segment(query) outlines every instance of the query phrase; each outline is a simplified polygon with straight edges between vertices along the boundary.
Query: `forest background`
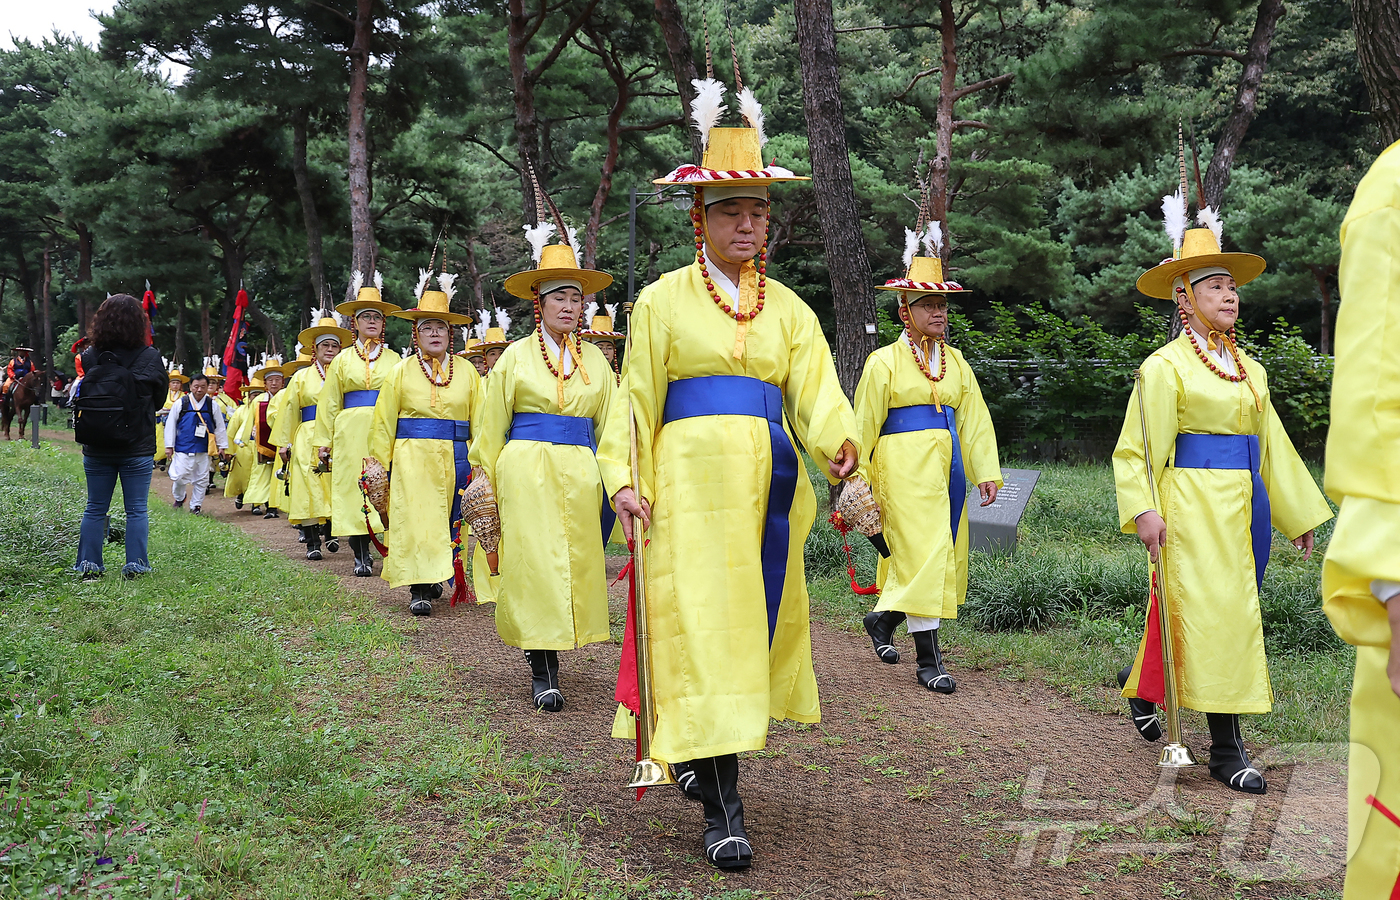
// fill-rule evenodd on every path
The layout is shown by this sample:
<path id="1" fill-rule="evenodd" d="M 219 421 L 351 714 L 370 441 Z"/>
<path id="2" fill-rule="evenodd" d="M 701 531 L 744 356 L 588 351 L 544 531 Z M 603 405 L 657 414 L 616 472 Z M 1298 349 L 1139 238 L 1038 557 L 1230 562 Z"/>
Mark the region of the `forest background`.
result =
<path id="1" fill-rule="evenodd" d="M 463 276 L 455 304 L 465 310 L 508 309 L 520 337 L 533 319 L 499 284 L 530 261 L 521 226 L 534 222 L 520 174 L 528 160 L 579 235 L 582 261 L 616 276 L 604 303 L 625 302 L 629 260 L 638 288 L 694 257 L 688 220 L 650 180 L 695 157 L 699 144 L 683 112 L 711 44 L 716 74 L 733 88 L 736 65 L 765 107 L 769 156 L 815 181 L 776 189 L 769 266 L 821 316 L 849 391 L 868 352 L 897 335 L 892 306 L 870 287 L 900 273 L 905 230 L 917 218 L 918 177 L 929 181 L 936 216 L 946 222 L 949 275 L 973 291 L 958 302 L 952 337 L 977 367 L 1004 441 L 1023 454 L 1098 454 L 1120 420 L 1134 365 L 1165 339 L 1169 308 L 1135 292 L 1135 276 L 1171 252 L 1160 226 L 1160 198 L 1178 183 L 1178 128 L 1183 125 L 1193 193 L 1224 209 L 1226 248 L 1262 253 L 1271 265 L 1244 293 L 1242 328 L 1269 371 L 1276 404 L 1299 445 L 1316 455 L 1325 431 L 1340 222 L 1356 184 L 1378 152 L 1400 135 L 1396 13 L 1375 0 L 1059 0 L 943 0 L 921 3 L 737 0 L 510 0 L 486 7 L 448 0 L 292 0 L 269 2 L 123 0 L 105 17 L 99 47 L 60 36 L 0 53 L 0 351 L 25 342 L 72 374 L 70 346 L 107 292 L 157 291 L 156 346 L 186 369 L 223 350 L 240 285 L 251 293 L 252 349 L 286 352 L 317 309 L 344 299 L 353 268 L 378 268 L 389 300 L 408 307 L 419 267 L 445 265 Z M 639 190 L 634 256 L 629 253 L 629 203 Z"/>

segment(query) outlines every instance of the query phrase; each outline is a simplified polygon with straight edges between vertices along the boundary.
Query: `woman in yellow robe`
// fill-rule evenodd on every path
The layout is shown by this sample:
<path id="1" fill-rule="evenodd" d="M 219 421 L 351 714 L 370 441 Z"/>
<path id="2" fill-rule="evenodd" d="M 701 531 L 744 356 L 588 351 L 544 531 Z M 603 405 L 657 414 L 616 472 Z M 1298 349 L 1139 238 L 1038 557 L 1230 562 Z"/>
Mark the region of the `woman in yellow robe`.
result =
<path id="1" fill-rule="evenodd" d="M 633 516 L 649 517 L 646 586 L 655 706 L 654 757 L 672 763 L 690 761 L 677 773 L 705 804 L 705 857 L 718 868 L 744 868 L 753 861 L 738 793 L 738 753 L 764 748 L 770 719 L 819 722 L 820 708 L 813 669 L 803 547 L 817 512 L 815 496 L 796 451 L 799 441 L 833 482 L 854 472 L 858 457 L 857 428 L 816 315 L 794 292 L 766 276 L 767 184 L 795 178 L 786 170 L 764 166 L 755 128 L 709 128 L 703 166 L 684 166 L 657 182 L 695 187 L 696 262 L 665 275 L 642 292 L 629 320 L 630 348 L 614 422 L 605 430 L 599 456 L 605 483 L 630 539 Z M 641 496 L 630 488 L 628 403 L 637 425 Z M 631 722 L 620 710 L 613 735 L 631 738 Z M 731 179 L 730 171 L 757 173 Z"/>
<path id="2" fill-rule="evenodd" d="M 269 403 L 266 411 L 268 423 L 271 429 L 269 437 L 274 451 L 272 466 L 276 469 L 273 474 L 267 511 L 272 515 L 264 517 L 279 518 L 279 512 L 286 512 L 290 506 L 290 465 L 283 457 L 279 446 L 272 440 L 282 413 L 292 395 L 289 389 L 293 377 L 303 369 L 311 365 L 311 360 L 309 356 L 302 358 L 299 354 L 299 358 L 283 364 L 281 368 L 284 374 L 283 387 Z"/>
<path id="3" fill-rule="evenodd" d="M 1343 300 L 1336 322 L 1336 359 L 1327 450 L 1326 489 L 1341 507 L 1322 571 L 1324 609 L 1340 638 L 1357 647 L 1350 712 L 1349 809 L 1348 863 L 1344 900 L 1400 897 L 1400 641 L 1395 640 L 1400 631 L 1400 357 L 1395 351 L 1393 335 L 1400 334 L 1400 189 L 1400 142 L 1383 151 L 1359 185 L 1341 229 L 1340 289 Z"/>
<path id="4" fill-rule="evenodd" d="M 157 414 L 156 437 L 156 448 L 153 457 L 163 470 L 165 466 L 166 458 L 164 439 L 164 426 L 167 415 L 172 406 L 184 394 L 184 387 L 190 379 L 176 366 L 171 368 L 169 374 L 168 391 L 166 400 Z"/>
<path id="5" fill-rule="evenodd" d="M 1197 228 L 1173 238 L 1178 254 L 1140 277 L 1137 288 L 1150 296 L 1176 300 L 1184 331 L 1143 362 L 1113 458 L 1121 529 L 1140 536 L 1154 561 L 1162 554 L 1167 574 L 1166 598 L 1174 649 L 1176 693 L 1180 706 L 1206 712 L 1212 735 L 1210 774 L 1235 790 L 1258 794 L 1266 791 L 1264 776 L 1250 764 L 1239 727 L 1239 713 L 1268 713 L 1272 702 L 1258 597 L 1271 538 L 1270 524 L 1310 555 L 1314 528 L 1332 517 L 1328 506 L 1292 445 L 1272 406 L 1265 370 L 1236 346 L 1232 333 L 1240 310 L 1236 287 L 1260 275 L 1265 261 L 1251 254 L 1220 252 L 1218 236 L 1209 228 Z M 1140 733 L 1151 741 L 1161 734 L 1152 707 L 1137 695 L 1147 647 L 1145 636 L 1135 664 L 1118 675 Z M 1154 503 L 1148 478 L 1138 395 L 1142 396 L 1158 503 Z"/>
<path id="6" fill-rule="evenodd" d="M 321 464 L 314 449 L 315 419 L 329 369 L 343 346 L 351 340 L 351 334 L 337 325 L 333 317 L 325 314 L 316 325 L 303 330 L 297 337 L 301 345 L 313 348 L 313 363 L 295 375 L 286 389 L 287 396 L 275 427 L 273 439 L 287 468 L 286 475 L 289 487 L 288 521 L 300 529 L 306 544 L 306 558 L 313 561 L 322 559 L 321 546 L 323 537 L 330 552 L 338 552 L 338 542 L 333 535 L 331 516 L 331 480 Z"/>
<path id="7" fill-rule="evenodd" d="M 256 400 L 265 390 L 262 381 L 252 380 L 241 387 L 244 399 L 231 416 L 228 423 L 228 431 L 233 453 L 233 462 L 224 485 L 225 496 L 234 498 L 235 509 L 243 509 L 244 497 L 249 485 L 249 479 L 254 463 L 255 450 L 250 439 Z"/>
<path id="8" fill-rule="evenodd" d="M 432 600 L 441 596 L 441 582 L 455 577 L 454 526 L 460 517 L 460 490 L 467 486 L 470 470 L 467 456 L 472 414 L 479 388 L 479 376 L 473 366 L 451 352 L 452 328 L 470 321 L 468 316 L 450 312 L 451 276 L 446 277 L 445 291 L 425 290 L 427 277 L 420 282 L 418 307 L 393 313 L 414 323 L 414 349 L 383 381 L 375 407 L 368 452 L 390 471 L 388 549 L 381 575 L 393 587 L 410 586 L 410 613 L 424 616 L 432 614 Z"/>
<path id="9" fill-rule="evenodd" d="M 263 366 L 253 376 L 254 380 L 262 380 L 266 390 L 251 401 L 248 441 L 253 447 L 253 462 L 244 496 L 252 514 L 270 519 L 279 517 L 272 502 L 274 487 L 280 490 L 282 482 L 273 476 L 278 465 L 276 448 L 271 442 L 275 398 L 280 395 L 285 382 L 282 365 L 278 359 L 265 360 Z"/>
<path id="10" fill-rule="evenodd" d="M 862 468 L 881 511 L 882 530 L 890 555 L 877 606 L 863 621 L 879 658 L 890 665 L 900 661 L 892 640 L 895 627 L 905 619 L 917 651 L 916 681 L 929 690 L 950 695 L 957 687 L 944 665 L 938 639 L 940 619 L 953 618 L 966 598 L 969 533 L 965 493 L 967 478 L 979 486 L 983 507 L 994 502 L 1002 480 L 993 425 L 974 374 L 960 352 L 946 344 L 948 295 L 964 291 L 959 284 L 944 281 L 939 257 L 910 257 L 905 278 L 892 280 L 881 288 L 900 292 L 899 314 L 906 327 L 898 340 L 870 355 L 856 392 L 855 413 L 865 457 Z"/>
<path id="11" fill-rule="evenodd" d="M 339 354 L 328 368 L 325 383 L 318 399 L 315 430 L 312 442 L 319 458 L 331 466 L 331 517 L 337 536 L 346 537 L 354 555 L 354 574 L 363 578 L 374 575 L 370 533 L 384 531 L 377 512 L 365 502 L 359 483 L 363 460 L 367 455 L 375 405 L 381 385 L 402 358 L 383 342 L 385 316 L 402 308 L 382 301 L 377 286 L 358 286 L 356 300 L 340 304 L 336 312 L 351 319 L 355 332 L 348 350 Z"/>
<path id="12" fill-rule="evenodd" d="M 580 268 L 568 243 L 539 248 L 535 269 L 507 278 L 507 291 L 534 301 L 538 323 L 532 335 L 509 346 L 496 362 L 487 381 L 470 458 L 473 466 L 480 466 L 492 486 L 499 509 L 501 533 L 500 587 L 495 618 L 498 634 L 505 643 L 523 650 L 531 671 L 531 692 L 536 708 L 555 713 L 564 707 L 558 652 L 610 639 L 601 509 L 606 505 L 594 448 L 606 421 L 616 384 L 601 351 L 576 335 L 584 307 L 583 296 L 606 288 L 613 280 L 606 274 Z"/>

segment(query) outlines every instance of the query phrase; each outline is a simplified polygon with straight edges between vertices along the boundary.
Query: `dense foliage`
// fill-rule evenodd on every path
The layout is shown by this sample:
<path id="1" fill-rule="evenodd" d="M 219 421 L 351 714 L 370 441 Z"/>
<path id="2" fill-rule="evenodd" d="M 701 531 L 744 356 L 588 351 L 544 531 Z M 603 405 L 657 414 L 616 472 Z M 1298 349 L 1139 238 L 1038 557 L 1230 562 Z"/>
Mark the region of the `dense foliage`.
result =
<path id="1" fill-rule="evenodd" d="M 0 53 L 0 346 L 42 341 L 46 276 L 55 341 L 108 291 L 139 292 L 148 278 L 162 300 L 157 343 L 185 361 L 221 348 L 239 284 L 254 294 L 257 344 L 290 339 L 319 303 L 339 300 L 349 276 L 346 114 L 350 3 L 122 0 L 107 17 L 99 49 L 58 38 Z M 975 289 L 964 313 L 991 337 L 987 357 L 1066 362 L 1040 371 L 1044 408 L 1027 424 L 1029 440 L 1079 436 L 1082 425 L 1121 404 L 1122 374 L 1073 360 L 1130 357 L 1149 343 L 1132 280 L 1168 251 L 1158 223 L 1160 197 L 1175 183 L 1177 122 L 1190 124 L 1203 170 L 1232 104 L 1257 2 L 1208 0 L 957 0 L 959 82 L 997 81 L 960 101 L 949 183 L 952 275 Z M 691 156 L 672 68 L 649 2 L 572 0 L 536 9 L 521 3 L 536 133 L 526 142 L 520 135 L 519 88 L 507 63 L 512 7 L 385 0 L 376 4 L 368 97 L 373 233 L 390 300 L 406 301 L 417 271 L 435 257 L 465 275 L 464 306 L 511 305 L 499 282 L 527 261 L 518 160 L 528 142 L 546 185 L 574 224 L 592 235 L 598 265 L 621 277 L 628 267 L 628 193 Z M 1379 148 L 1356 58 L 1346 0 L 1291 0 L 1274 38 L 1256 117 L 1236 158 L 1224 205 L 1227 246 L 1264 253 L 1271 269 L 1245 292 L 1245 328 L 1268 335 L 1284 320 L 1291 336 L 1318 345 L 1321 298 L 1335 300 L 1336 230 L 1352 189 Z M 863 232 L 878 279 L 895 275 L 913 206 L 910 187 L 917 161 L 932 154 L 940 37 L 926 5 L 842 0 L 835 7 L 844 109 Z M 798 53 L 790 5 L 753 2 L 730 5 L 738 56 L 767 113 L 768 154 L 800 172 L 808 169 Z M 772 237 L 773 270 L 830 322 L 830 294 L 810 187 L 781 188 Z M 689 258 L 688 222 L 662 196 L 639 210 L 635 270 L 640 283 Z M 723 12 L 686 0 L 680 4 L 700 61 L 703 16 L 720 60 L 728 57 Z M 324 273 L 309 268 L 312 227 L 323 236 Z M 1029 356 L 992 347 L 997 342 L 1027 341 Z M 1309 422 L 1318 412 L 1305 397 L 1295 414 Z M 1061 317 L 1086 313 L 1096 325 L 1068 325 Z M 1010 388 L 998 401 L 1009 416 L 1018 400 Z"/>

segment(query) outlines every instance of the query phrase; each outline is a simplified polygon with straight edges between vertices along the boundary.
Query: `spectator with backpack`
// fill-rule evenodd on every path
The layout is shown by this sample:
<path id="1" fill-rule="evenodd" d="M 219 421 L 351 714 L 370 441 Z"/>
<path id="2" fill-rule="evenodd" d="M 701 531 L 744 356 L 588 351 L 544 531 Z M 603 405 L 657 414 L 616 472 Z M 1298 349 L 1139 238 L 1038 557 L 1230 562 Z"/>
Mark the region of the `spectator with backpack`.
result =
<path id="1" fill-rule="evenodd" d="M 175 402 L 168 413 L 164 435 L 166 455 L 170 459 L 169 470 L 175 509 L 182 507 L 188 498 L 190 513 L 201 514 L 203 500 L 211 479 L 210 437 L 214 439 L 219 458 L 226 456 L 228 445 L 226 424 L 222 406 L 208 393 L 209 377 L 198 371 L 189 381 L 190 392 Z"/>
<path id="2" fill-rule="evenodd" d="M 76 570 L 88 581 L 102 576 L 104 569 L 102 556 L 109 507 L 117 480 L 121 480 L 126 518 L 125 539 L 126 561 L 121 573 L 127 580 L 152 569 L 148 558 L 148 521 L 147 501 L 154 462 L 156 408 L 163 399 L 167 377 L 159 352 L 145 343 L 150 324 L 139 300 L 125 293 L 110 296 L 97 311 L 92 324 L 92 345 L 81 354 L 84 377 L 73 396 L 75 439 L 83 446 L 88 498 L 81 524 Z"/>

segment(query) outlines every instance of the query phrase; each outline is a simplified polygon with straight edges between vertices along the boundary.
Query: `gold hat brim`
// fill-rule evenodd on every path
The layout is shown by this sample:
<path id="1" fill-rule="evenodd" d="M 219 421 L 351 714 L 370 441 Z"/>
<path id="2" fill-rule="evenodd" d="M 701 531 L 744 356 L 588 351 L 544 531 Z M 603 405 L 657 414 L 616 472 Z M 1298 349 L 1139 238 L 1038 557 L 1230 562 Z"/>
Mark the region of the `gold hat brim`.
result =
<path id="1" fill-rule="evenodd" d="M 168 373 L 167 380 L 177 380 L 183 384 L 189 382 L 190 378 L 182 373 Z"/>
<path id="2" fill-rule="evenodd" d="M 570 280 L 579 281 L 583 295 L 593 294 L 610 286 L 613 282 L 612 276 L 604 272 L 581 268 L 560 267 L 527 270 L 508 276 L 503 285 L 509 293 L 521 299 L 533 299 L 533 288 L 542 282 L 556 280 Z"/>
<path id="3" fill-rule="evenodd" d="M 400 306 L 383 301 L 354 300 L 342 303 L 335 307 L 336 312 L 342 315 L 352 317 L 359 312 L 368 309 L 375 309 L 381 312 L 386 317 L 401 310 Z"/>
<path id="4" fill-rule="evenodd" d="M 473 321 L 471 316 L 450 312 L 416 309 L 418 308 L 400 310 L 391 314 L 394 317 L 409 320 L 415 322 L 427 319 L 440 319 L 450 325 L 457 326 L 468 324 Z"/>
<path id="5" fill-rule="evenodd" d="M 875 290 L 909 294 L 941 294 L 945 295 L 971 293 L 969 289 L 960 287 L 939 289 L 911 287 L 901 287 L 885 285 L 876 285 Z"/>
<path id="6" fill-rule="evenodd" d="M 298 359 L 284 364 L 280 367 L 284 378 L 289 378 L 297 372 L 312 365 L 313 360 L 302 360 Z"/>
<path id="7" fill-rule="evenodd" d="M 607 331 L 584 330 L 577 333 L 579 336 L 585 339 L 598 338 L 603 338 L 615 341 L 621 341 L 626 339 L 626 335 L 622 333 Z"/>
<path id="8" fill-rule="evenodd" d="M 514 342 L 510 340 L 500 341 L 481 342 L 473 345 L 470 349 L 471 355 L 480 355 L 484 356 L 485 352 L 494 349 L 504 349 L 510 346 Z"/>
<path id="9" fill-rule="evenodd" d="M 297 340 L 304 348 L 313 348 L 320 337 L 327 335 L 334 335 L 342 347 L 347 346 L 354 339 L 351 332 L 337 326 L 321 326 L 317 325 L 303 330 L 297 335 Z"/>
<path id="10" fill-rule="evenodd" d="M 652 180 L 653 185 L 698 188 L 710 186 L 767 186 L 778 183 L 811 181 L 811 177 L 795 175 L 762 175 L 751 177 L 712 177 L 707 175 L 702 177 L 676 177 L 676 171 L 666 176 Z M 701 173 L 714 173 L 718 175 L 717 170 L 701 169 Z M 678 172 L 688 167 L 682 167 Z"/>
<path id="11" fill-rule="evenodd" d="M 270 374 L 277 374 L 285 376 L 284 366 L 278 365 L 261 367 L 253 373 L 252 378 L 265 381 L 266 376 Z"/>
<path id="12" fill-rule="evenodd" d="M 1267 265 L 1263 258 L 1255 254 L 1239 252 L 1222 252 L 1213 254 L 1195 255 L 1167 261 L 1143 273 L 1137 281 L 1136 286 L 1141 293 L 1154 298 L 1170 300 L 1174 298 L 1173 281 L 1177 277 L 1196 269 L 1218 267 L 1228 269 L 1237 285 L 1243 285 L 1253 280 L 1263 273 Z"/>

